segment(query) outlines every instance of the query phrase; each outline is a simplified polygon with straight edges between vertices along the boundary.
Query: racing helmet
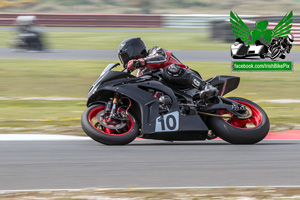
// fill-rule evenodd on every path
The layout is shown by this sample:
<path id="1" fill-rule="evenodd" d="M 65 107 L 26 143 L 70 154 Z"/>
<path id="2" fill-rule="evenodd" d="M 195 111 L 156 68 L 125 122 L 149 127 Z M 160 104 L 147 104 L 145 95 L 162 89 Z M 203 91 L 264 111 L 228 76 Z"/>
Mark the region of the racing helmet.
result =
<path id="1" fill-rule="evenodd" d="M 287 37 L 288 44 L 289 42 L 291 44 L 294 40 L 294 36 L 291 34 L 290 33 Z"/>
<path id="2" fill-rule="evenodd" d="M 122 64 L 125 66 L 130 60 L 139 58 L 144 57 L 147 55 L 147 49 L 145 43 L 138 37 L 134 37 L 132 38 L 128 38 L 121 42 L 118 48 L 118 56 Z"/>

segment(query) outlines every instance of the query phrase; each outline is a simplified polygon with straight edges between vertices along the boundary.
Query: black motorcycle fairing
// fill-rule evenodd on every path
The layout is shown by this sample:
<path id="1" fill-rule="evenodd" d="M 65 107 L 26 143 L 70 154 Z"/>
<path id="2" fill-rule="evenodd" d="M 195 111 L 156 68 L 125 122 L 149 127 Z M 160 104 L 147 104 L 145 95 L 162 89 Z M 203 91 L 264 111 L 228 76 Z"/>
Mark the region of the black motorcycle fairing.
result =
<path id="1" fill-rule="evenodd" d="M 219 75 L 207 80 L 206 82 L 208 82 L 212 85 L 216 87 L 219 91 L 218 96 L 223 96 L 228 93 L 232 91 L 238 87 L 240 81 L 240 77 L 233 76 Z"/>
<path id="2" fill-rule="evenodd" d="M 133 80 L 137 80 L 138 78 L 127 73 L 116 71 L 108 71 L 107 74 L 100 75 L 100 76 L 90 89 L 88 95 L 88 99 L 96 92 L 99 87 L 99 86 L 111 81 L 116 80 L 120 80 L 125 81 L 130 78 L 131 82 Z M 120 81 L 118 81 L 114 84 L 116 84 L 120 83 Z M 89 105 L 88 103 L 87 101 L 87 105 Z"/>
<path id="3" fill-rule="evenodd" d="M 128 97 L 132 100 L 136 102 L 139 107 L 141 114 L 141 134 L 147 133 L 148 134 L 158 133 L 160 131 L 155 131 L 158 125 L 157 120 L 171 113 L 179 112 L 179 108 L 176 97 L 173 91 L 168 87 L 164 85 L 158 81 L 131 76 L 127 74 L 122 72 L 117 72 L 111 71 L 106 74 L 106 76 L 95 85 L 93 87 L 88 98 L 87 105 L 89 106 L 93 104 L 93 102 L 104 100 L 111 97 L 112 94 L 116 92 Z M 208 128 L 197 114 L 184 116 L 186 115 L 179 114 L 178 126 L 179 128 L 175 131 L 183 133 L 187 131 L 196 132 L 202 132 L 207 134 Z M 147 90 L 153 90 L 162 91 L 171 98 L 173 103 L 169 109 L 168 113 L 164 113 L 163 115 L 159 113 L 159 102 L 157 98 Z M 174 132 L 172 131 L 165 130 L 161 133 Z M 123 76 L 127 78 L 119 78 Z M 125 75 L 120 75 L 123 73 Z"/>

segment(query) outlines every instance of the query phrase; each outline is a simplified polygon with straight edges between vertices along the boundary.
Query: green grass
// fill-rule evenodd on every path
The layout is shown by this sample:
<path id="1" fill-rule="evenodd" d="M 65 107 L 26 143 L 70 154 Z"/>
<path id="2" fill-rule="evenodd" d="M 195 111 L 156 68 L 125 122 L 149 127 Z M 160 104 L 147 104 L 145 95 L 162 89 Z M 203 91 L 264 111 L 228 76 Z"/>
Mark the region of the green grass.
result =
<path id="1" fill-rule="evenodd" d="M 136 188 L 120 189 L 107 189 L 103 188 L 91 189 L 82 189 L 74 191 L 64 190 L 55 190 L 46 192 L 42 191 L 12 192 L 0 194 L 1 200 L 5 200 L 18 199 L 22 200 L 29 199 L 52 199 L 65 200 L 69 200 L 108 199 L 131 199 L 148 200 L 153 199 L 157 200 L 174 199 L 204 200 L 223 199 L 230 199 L 234 200 L 243 199 L 271 200 L 288 199 L 299 199 L 299 187 L 259 187 L 243 188 L 229 187 L 227 188 L 212 188 L 194 189 L 190 188 L 186 189 L 140 189 Z"/>
<path id="2" fill-rule="evenodd" d="M 83 61 L 33 60 L 11 59 L 0 59 L 0 85 L 1 97 L 63 97 L 86 98 L 88 90 L 106 65 L 115 61 Z M 0 100 L 0 132 L 5 133 L 8 129 L 2 127 L 11 127 L 10 132 L 21 131 L 42 131 L 59 132 L 58 127 L 67 128 L 60 131 L 65 131 L 70 127 L 77 127 L 78 133 L 82 133 L 80 129 L 80 117 L 85 108 L 85 100 L 63 101 L 20 100 Z M 241 82 L 238 89 L 226 96 L 237 96 L 247 98 L 253 101 L 272 99 L 300 99 L 300 93 L 296 91 L 300 88 L 300 77 L 299 64 L 295 64 L 295 69 L 293 73 L 251 73 L 247 72 L 237 73 L 232 73 L 230 67 L 230 63 L 222 63 L 186 62 L 190 67 L 199 71 L 205 80 L 216 75 L 232 75 L 241 77 Z M 272 123 L 276 129 L 280 126 L 286 128 L 293 128 L 293 124 L 300 124 L 300 104 L 288 104 L 266 103 L 259 103 L 266 111 L 270 118 Z"/>
<path id="3" fill-rule="evenodd" d="M 119 45 L 124 39 L 132 37 L 141 37 L 146 43 L 149 48 L 153 46 L 160 46 L 164 48 L 173 50 L 177 49 L 182 50 L 227 50 L 230 48 L 230 44 L 209 41 L 207 33 L 171 32 L 129 32 L 125 31 L 109 32 L 102 32 L 98 31 L 92 32 L 78 32 L 68 31 L 64 32 L 56 31 L 50 31 L 46 33 L 47 44 L 49 42 L 49 48 L 54 49 L 117 49 Z M 0 44 L 0 48 L 7 48 L 8 46 L 6 41 L 13 36 L 11 32 L 7 31 L 1 31 L 0 34 L 1 40 Z"/>
<path id="4" fill-rule="evenodd" d="M 1 112 L 0 117 L 0 128 L 1 126 L 0 132 L 6 133 L 25 132 L 40 132 L 61 133 L 68 134 L 68 133 L 80 135 L 84 133 L 80 130 L 80 118 L 82 113 L 86 108 L 85 101 L 46 101 L 30 100 L 26 101 L 14 100 L 8 101 L 0 101 L 0 108 Z"/>
<path id="5" fill-rule="evenodd" d="M 89 88 L 99 75 L 105 66 L 111 62 L 107 61 L 68 61 L 46 60 L 45 60 L 0 59 L 0 86 L 1 96 L 16 96 L 29 97 L 52 96 L 75 97 L 85 97 Z"/>
<path id="6" fill-rule="evenodd" d="M 240 14 L 257 15 L 279 15 L 284 16 L 288 10 L 292 10 L 296 11 L 299 10 L 299 1 L 295 0 L 287 0 L 283 1 L 277 0 L 273 0 L 271 4 L 267 1 L 252 0 L 250 3 L 240 4 L 235 0 L 220 1 L 196 0 L 183 0 L 185 1 L 177 0 L 154 1 L 136 0 L 129 1 L 111 0 L 102 1 L 90 0 L 38 0 L 36 4 L 25 7 L 23 6 L 13 6 L 6 8 L 2 8 L 0 12 L 19 13 L 75 13 L 79 13 L 118 14 L 135 14 L 139 13 L 144 14 L 148 13 L 157 14 L 229 14 L 229 10 L 233 9 Z"/>
<path id="7" fill-rule="evenodd" d="M 218 41 L 212 41 L 209 37 L 209 33 L 193 32 L 129 32 L 125 30 L 119 29 L 116 31 L 109 32 L 91 31 L 84 31 L 80 32 L 76 31 L 52 31 L 46 32 L 46 40 L 48 44 L 48 48 L 55 49 L 117 49 L 119 45 L 124 39 L 132 37 L 141 37 L 145 42 L 149 48 L 153 46 L 159 46 L 166 49 L 173 50 L 206 50 L 229 51 L 231 43 L 226 43 Z M 0 44 L 0 48 L 9 48 L 7 41 L 15 36 L 13 33 L 8 31 L 0 31 L 0 35 L 1 39 Z M 292 51 L 300 51 L 300 46 L 293 46 Z"/>

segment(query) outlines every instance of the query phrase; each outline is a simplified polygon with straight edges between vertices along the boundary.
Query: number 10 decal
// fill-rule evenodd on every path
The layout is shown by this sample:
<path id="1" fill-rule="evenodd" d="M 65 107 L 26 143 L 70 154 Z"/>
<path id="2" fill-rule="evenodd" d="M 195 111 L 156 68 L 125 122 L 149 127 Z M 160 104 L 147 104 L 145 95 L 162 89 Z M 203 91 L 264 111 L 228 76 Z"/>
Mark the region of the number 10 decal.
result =
<path id="1" fill-rule="evenodd" d="M 177 131 L 179 127 L 179 112 L 177 111 L 164 115 L 160 116 L 161 117 L 156 118 L 155 132 L 164 132 Z"/>

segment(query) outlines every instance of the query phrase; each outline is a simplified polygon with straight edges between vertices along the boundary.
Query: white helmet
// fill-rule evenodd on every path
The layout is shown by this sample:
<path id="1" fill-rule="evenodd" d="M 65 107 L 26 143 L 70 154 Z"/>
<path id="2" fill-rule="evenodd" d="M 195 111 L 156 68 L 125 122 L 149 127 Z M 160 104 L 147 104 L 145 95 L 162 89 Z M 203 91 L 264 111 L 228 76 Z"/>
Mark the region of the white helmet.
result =
<path id="1" fill-rule="evenodd" d="M 30 25 L 34 23 L 34 21 L 38 20 L 37 19 L 36 16 L 18 16 L 16 19 L 16 23 L 19 25 Z"/>
<path id="2" fill-rule="evenodd" d="M 287 37 L 288 42 L 291 44 L 294 40 L 294 36 L 291 34 L 290 33 Z"/>

